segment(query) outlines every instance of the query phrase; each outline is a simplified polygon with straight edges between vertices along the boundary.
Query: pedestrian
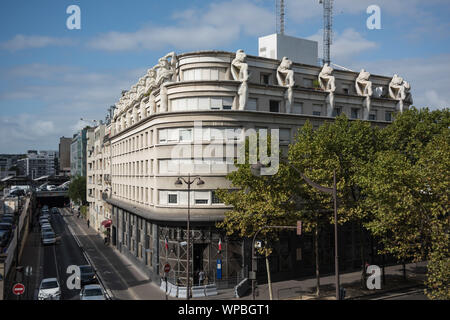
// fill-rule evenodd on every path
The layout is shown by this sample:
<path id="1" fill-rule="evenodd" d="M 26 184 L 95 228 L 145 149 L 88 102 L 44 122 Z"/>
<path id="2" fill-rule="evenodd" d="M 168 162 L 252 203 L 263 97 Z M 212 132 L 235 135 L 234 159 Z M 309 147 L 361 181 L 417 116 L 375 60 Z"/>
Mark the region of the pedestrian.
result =
<path id="1" fill-rule="evenodd" d="M 200 287 L 203 283 L 203 279 L 204 281 L 205 274 L 203 270 L 200 270 L 198 276 L 199 274 L 199 285 Z"/>
<path id="2" fill-rule="evenodd" d="M 87 221 L 87 226 L 89 229 L 90 222 L 89 218 Z"/>

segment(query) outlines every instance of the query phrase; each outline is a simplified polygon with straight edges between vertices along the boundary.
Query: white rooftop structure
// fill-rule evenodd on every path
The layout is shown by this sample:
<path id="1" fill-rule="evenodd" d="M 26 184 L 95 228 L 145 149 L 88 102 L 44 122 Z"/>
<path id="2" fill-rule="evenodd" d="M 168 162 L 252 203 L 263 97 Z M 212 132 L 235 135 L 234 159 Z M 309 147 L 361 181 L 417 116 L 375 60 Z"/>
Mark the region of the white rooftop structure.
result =
<path id="1" fill-rule="evenodd" d="M 267 36 L 261 37 L 258 40 L 258 56 L 263 57 L 280 60 L 285 56 L 294 62 L 304 64 L 317 66 L 318 62 L 318 42 L 310 40 L 279 34 L 272 34 Z"/>

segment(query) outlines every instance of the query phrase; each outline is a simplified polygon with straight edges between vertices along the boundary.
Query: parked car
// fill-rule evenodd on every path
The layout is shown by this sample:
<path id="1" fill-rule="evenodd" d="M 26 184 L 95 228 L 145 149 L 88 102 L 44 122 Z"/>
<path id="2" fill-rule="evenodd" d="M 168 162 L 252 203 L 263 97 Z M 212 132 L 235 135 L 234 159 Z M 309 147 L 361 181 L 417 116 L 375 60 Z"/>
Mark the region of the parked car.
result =
<path id="1" fill-rule="evenodd" d="M 56 243 L 56 236 L 54 232 L 46 232 L 41 234 L 41 241 L 43 245 L 57 244 Z"/>
<path id="2" fill-rule="evenodd" d="M 41 230 L 46 229 L 44 228 L 49 228 L 53 229 L 51 224 L 49 223 L 43 223 L 45 224 L 41 225 Z"/>
<path id="3" fill-rule="evenodd" d="M 44 226 L 42 227 L 41 228 L 41 235 L 45 233 L 52 232 L 54 233 L 54 231 L 52 227 L 50 226 Z"/>
<path id="4" fill-rule="evenodd" d="M 80 281 L 81 285 L 94 284 L 98 283 L 97 276 L 96 278 L 95 270 L 89 265 L 81 265 L 83 266 L 79 266 L 80 270 Z"/>
<path id="5" fill-rule="evenodd" d="M 93 285 L 87 285 L 83 287 L 80 293 L 80 300 L 106 300 L 105 294 L 104 291 L 100 285 L 96 284 L 91 284 Z"/>
<path id="6" fill-rule="evenodd" d="M 38 299 L 39 300 L 60 300 L 61 296 L 61 292 L 59 283 L 57 279 L 55 278 L 47 278 L 42 280 L 39 288 Z"/>
<path id="7" fill-rule="evenodd" d="M 0 247 L 5 247 L 8 243 L 12 233 L 12 225 L 8 223 L 0 223 Z"/>
<path id="8" fill-rule="evenodd" d="M 43 224 L 47 224 L 46 223 L 50 224 L 50 221 L 46 218 L 42 218 L 44 219 L 39 219 L 39 222 L 42 227 Z"/>

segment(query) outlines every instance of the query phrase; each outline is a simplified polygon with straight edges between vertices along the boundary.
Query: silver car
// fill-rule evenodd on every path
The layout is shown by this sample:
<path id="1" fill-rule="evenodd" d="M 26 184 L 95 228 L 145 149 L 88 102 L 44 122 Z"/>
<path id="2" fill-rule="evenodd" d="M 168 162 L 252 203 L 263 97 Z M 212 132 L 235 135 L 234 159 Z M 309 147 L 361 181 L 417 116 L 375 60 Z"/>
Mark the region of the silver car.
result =
<path id="1" fill-rule="evenodd" d="M 39 288 L 38 299 L 39 300 L 60 300 L 61 296 L 61 292 L 59 283 L 57 279 L 58 278 L 47 278 L 42 280 Z"/>
<path id="2" fill-rule="evenodd" d="M 88 285 L 84 286 L 80 293 L 80 300 L 106 300 L 105 295 L 103 289 L 100 285 L 96 284 L 90 284 L 92 285 Z"/>
<path id="3" fill-rule="evenodd" d="M 46 232 L 41 234 L 41 240 L 43 245 L 54 244 L 56 244 L 56 236 L 54 232 Z"/>

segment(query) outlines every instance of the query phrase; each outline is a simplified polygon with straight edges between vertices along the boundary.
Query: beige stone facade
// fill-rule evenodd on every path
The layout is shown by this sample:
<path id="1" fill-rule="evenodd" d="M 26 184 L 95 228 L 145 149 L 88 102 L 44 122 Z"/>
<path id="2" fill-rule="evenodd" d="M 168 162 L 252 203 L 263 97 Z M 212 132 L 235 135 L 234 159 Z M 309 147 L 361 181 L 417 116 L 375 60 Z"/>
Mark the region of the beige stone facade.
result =
<path id="1" fill-rule="evenodd" d="M 295 133 L 308 120 L 316 127 L 342 113 L 353 119 L 366 119 L 381 127 L 392 121 L 393 114 L 398 111 L 399 101 L 388 97 L 391 78 L 371 74 L 370 81 L 376 93 L 370 97 L 370 106 L 366 96 L 359 95 L 354 85 L 359 73 L 337 70 L 333 71 L 335 87 L 330 110 L 330 92 L 322 89 L 317 83 L 322 67 L 292 63 L 294 84 L 290 88 L 278 83 L 277 70 L 282 61 L 247 55 L 245 62 L 248 66 L 248 79 L 234 80 L 231 66 L 236 54 L 222 51 L 206 51 L 172 55 L 171 67 L 155 66 L 155 70 L 164 70 L 153 77 L 149 73 L 118 102 L 111 125 L 110 146 L 110 160 L 111 188 L 107 202 L 112 206 L 112 244 L 123 253 L 131 257 L 156 280 L 162 275 L 162 266 L 167 262 L 173 266 L 168 278 L 185 284 L 186 251 L 183 242 L 186 238 L 186 224 L 188 204 L 187 185 L 175 185 L 176 177 L 199 176 L 205 183 L 201 185 L 192 184 L 190 199 L 193 245 L 191 249 L 191 268 L 194 281 L 196 271 L 203 268 L 211 282 L 246 277 L 246 250 L 239 240 L 226 238 L 223 233 L 215 228 L 215 223 L 222 220 L 225 212 L 229 209 L 216 198 L 214 192 L 218 188 L 229 188 L 231 183 L 224 177 L 234 169 L 233 161 L 236 157 L 236 148 L 228 146 L 244 141 L 246 132 L 253 129 L 279 129 L 280 145 L 285 147 L 294 140 Z M 98 197 L 105 189 L 105 176 L 108 172 L 106 144 L 100 144 L 101 127 L 95 130 L 100 135 L 93 144 L 95 151 L 88 160 L 88 192 L 93 214 L 97 214 L 97 207 L 106 207 Z M 195 162 L 193 157 L 185 157 L 174 151 L 181 149 L 201 150 L 204 159 Z M 217 279 L 217 259 L 222 261 L 222 279 Z M 218 253 L 217 244 L 220 238 L 224 249 Z M 107 217 L 107 212 L 101 218 L 95 217 L 96 224 Z"/>

